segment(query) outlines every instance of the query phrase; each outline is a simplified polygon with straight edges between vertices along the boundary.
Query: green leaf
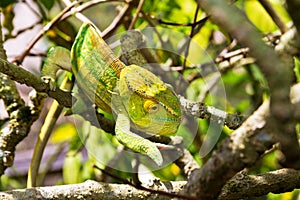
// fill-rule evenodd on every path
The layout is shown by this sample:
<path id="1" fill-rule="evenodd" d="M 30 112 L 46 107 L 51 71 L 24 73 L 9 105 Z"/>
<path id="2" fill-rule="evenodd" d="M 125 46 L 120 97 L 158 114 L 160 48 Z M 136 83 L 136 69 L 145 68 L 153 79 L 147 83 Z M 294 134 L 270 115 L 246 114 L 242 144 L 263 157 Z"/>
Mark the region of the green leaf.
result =
<path id="1" fill-rule="evenodd" d="M 295 65 L 294 70 L 297 80 L 297 82 L 300 82 L 300 62 L 298 58 L 294 57 L 294 61 Z"/>
<path id="2" fill-rule="evenodd" d="M 55 0 L 39 0 L 42 5 L 48 10 L 50 10 L 53 6 L 55 2 Z"/>
<path id="3" fill-rule="evenodd" d="M 0 3 L 0 7 L 4 8 L 11 4 L 15 3 L 16 2 L 18 1 L 16 0 L 1 0 Z"/>
<path id="4" fill-rule="evenodd" d="M 69 141 L 76 136 L 77 133 L 76 128 L 73 124 L 69 123 L 65 123 L 65 124 L 60 125 L 55 131 L 51 139 L 51 142 L 54 143 L 58 143 L 62 142 Z"/>
<path id="5" fill-rule="evenodd" d="M 266 32 L 275 31 L 277 28 L 275 24 L 272 19 L 258 1 L 245 1 L 245 11 L 248 17 L 257 28 L 263 32 Z"/>

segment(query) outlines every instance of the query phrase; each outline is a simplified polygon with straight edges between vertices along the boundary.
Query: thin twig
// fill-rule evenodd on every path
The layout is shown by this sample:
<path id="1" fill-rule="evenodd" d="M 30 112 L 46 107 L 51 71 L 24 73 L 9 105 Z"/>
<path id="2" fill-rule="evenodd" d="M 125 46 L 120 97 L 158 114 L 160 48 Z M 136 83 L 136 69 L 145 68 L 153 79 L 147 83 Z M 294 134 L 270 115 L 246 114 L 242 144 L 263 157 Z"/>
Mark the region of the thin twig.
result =
<path id="1" fill-rule="evenodd" d="M 146 15 L 151 19 L 152 19 L 156 21 L 160 24 L 172 26 L 196 26 L 202 23 L 203 23 L 203 19 L 201 19 L 198 21 L 191 23 L 179 23 L 171 22 L 167 22 L 161 19 L 156 18 L 152 15 L 148 15 L 150 14 Z"/>
<path id="2" fill-rule="evenodd" d="M 45 26 L 43 28 L 36 36 L 31 42 L 22 54 L 15 59 L 14 62 L 21 64 L 23 61 L 25 57 L 30 51 L 39 39 L 55 24 L 62 18 L 62 16 L 75 6 L 75 5 L 79 3 L 79 1 L 74 1 L 72 4 L 67 7 L 62 11 L 53 19 Z"/>
<path id="3" fill-rule="evenodd" d="M 119 14 L 107 28 L 101 33 L 101 37 L 103 37 L 106 35 L 116 27 L 119 22 L 124 16 L 127 11 L 129 6 L 126 0 L 109 0 L 111 1 L 105 0 L 92 0 L 90 1 L 85 3 L 81 5 L 70 10 L 69 12 L 65 13 L 61 20 L 63 20 L 75 14 L 75 15 L 79 14 L 78 17 L 81 21 L 86 22 L 90 22 L 90 20 L 81 14 L 82 11 L 87 9 L 97 4 L 108 2 L 116 1 L 117 2 L 124 2 L 126 3 L 122 10 L 121 10 Z"/>
<path id="4" fill-rule="evenodd" d="M 138 18 L 139 14 L 141 11 L 142 7 L 144 3 L 144 0 L 140 0 L 138 5 L 137 10 L 128 28 L 128 30 L 132 30 L 134 27 L 134 25 Z"/>
<path id="5" fill-rule="evenodd" d="M 124 17 L 130 7 L 129 4 L 125 4 L 121 11 L 119 13 L 110 24 L 104 31 L 102 31 L 101 37 L 104 37 L 114 30 L 115 30 L 117 26 L 121 21 L 121 20 L 125 18 Z"/>
<path id="6" fill-rule="evenodd" d="M 276 11 L 275 11 L 273 7 L 268 0 L 259 0 L 259 1 L 261 4 L 265 9 L 271 17 L 272 18 L 274 22 L 283 34 L 284 33 L 289 29 L 287 27 L 278 15 Z"/>
<path id="7" fill-rule="evenodd" d="M 205 77 L 211 74 L 216 72 L 220 73 L 224 73 L 236 66 L 238 66 L 252 63 L 256 62 L 254 58 L 248 56 L 249 48 L 242 48 L 229 52 L 225 53 L 222 51 L 214 60 L 199 64 L 186 67 L 186 69 L 201 69 L 201 71 L 190 73 L 185 79 L 189 82 L 191 82 L 196 79 Z M 183 68 L 183 66 L 172 66 L 171 69 L 173 71 L 181 71 Z M 217 63 L 218 67 L 214 67 Z"/>
<path id="8" fill-rule="evenodd" d="M 65 14 L 62 19 L 68 18 L 69 17 L 75 13 L 73 12 L 80 12 L 89 8 L 95 5 L 100 3 L 111 2 L 119 2 L 128 4 L 128 1 L 126 0 L 93 0 L 86 2 L 81 5 L 77 7 L 71 11 Z"/>
<path id="9" fill-rule="evenodd" d="M 87 23 L 93 23 L 88 19 L 90 18 L 88 18 L 80 12 L 75 12 L 75 17 L 81 21 Z M 63 0 L 63 1 L 67 7 L 68 6 L 69 6 L 73 3 L 69 0 Z M 75 8 L 71 9 L 71 12 L 73 12 L 73 9 Z"/>
<path id="10" fill-rule="evenodd" d="M 230 114 L 224 111 L 211 106 L 208 106 L 201 102 L 193 102 L 184 98 L 184 97 L 179 95 L 178 94 L 180 103 L 184 111 L 188 114 L 196 118 L 199 118 L 211 120 L 216 122 L 222 125 L 226 125 L 231 129 L 236 129 L 243 123 L 244 119 L 244 117 L 236 113 L 234 114 Z"/>
<path id="11" fill-rule="evenodd" d="M 47 24 L 43 28 L 30 43 L 23 53 L 21 55 L 14 59 L 13 63 L 14 62 L 21 64 L 23 61 L 25 57 L 30 51 L 39 39 L 57 23 L 58 21 L 63 20 L 69 17 L 75 13 L 80 12 L 94 5 L 101 3 L 108 2 L 107 0 L 95 0 L 87 2 L 81 5 L 76 8 L 74 8 L 75 5 L 81 2 L 81 0 L 80 0 L 72 2 L 73 3 L 69 5 L 62 11 L 53 19 Z M 125 2 L 127 1 L 118 0 L 115 0 L 113 1 Z M 85 21 L 85 19 L 81 19 L 84 21 Z"/>
<path id="12" fill-rule="evenodd" d="M 149 24 L 152 28 L 153 26 L 154 31 L 157 35 L 157 36 L 160 41 L 162 45 L 162 47 L 163 47 L 167 46 L 166 45 L 157 29 L 155 24 L 151 21 L 151 19 L 148 14 L 147 14 L 143 11 L 141 11 L 142 14 L 144 18 Z M 167 48 L 163 48 L 165 49 Z"/>
<path id="13" fill-rule="evenodd" d="M 26 4 L 26 5 L 38 18 L 42 18 L 42 17 L 39 12 L 38 12 L 32 7 L 30 3 L 29 3 L 25 0 L 21 1 L 25 4 Z"/>
<path id="14" fill-rule="evenodd" d="M 191 29 L 190 36 L 189 34 L 188 40 L 186 46 L 184 58 L 183 64 L 183 68 L 182 70 L 183 72 L 186 66 L 187 58 L 189 53 L 189 49 L 191 41 L 191 39 L 194 35 L 194 32 L 195 26 L 192 26 Z M 193 23 L 194 25 L 197 20 L 197 16 L 199 11 L 199 4 L 197 4 L 196 10 L 193 21 Z"/>

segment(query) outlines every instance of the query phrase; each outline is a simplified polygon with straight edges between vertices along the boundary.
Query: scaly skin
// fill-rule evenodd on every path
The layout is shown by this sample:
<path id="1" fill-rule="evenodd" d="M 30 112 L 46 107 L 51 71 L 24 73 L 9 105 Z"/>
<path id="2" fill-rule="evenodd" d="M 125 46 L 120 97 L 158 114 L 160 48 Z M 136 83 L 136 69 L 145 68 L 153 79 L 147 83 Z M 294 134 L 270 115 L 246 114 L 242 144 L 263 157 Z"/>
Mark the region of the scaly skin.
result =
<path id="1" fill-rule="evenodd" d="M 149 71 L 141 67 L 134 65 L 127 66 L 118 59 L 101 37 L 97 28 L 90 24 L 83 24 L 76 38 L 71 51 L 71 69 L 75 76 L 76 81 L 87 96 L 96 106 L 109 113 L 113 112 L 116 116 L 116 136 L 119 141 L 127 147 L 135 151 L 149 156 L 159 167 L 163 161 L 161 154 L 155 144 L 146 139 L 141 137 L 130 131 L 130 127 L 145 132 L 153 134 L 172 134 L 176 132 L 181 120 L 181 112 L 179 100 L 171 87 L 161 81 L 159 78 Z M 67 53 L 52 53 L 56 51 L 54 48 L 45 62 L 43 69 L 44 74 L 48 72 L 50 75 L 50 85 L 53 82 L 55 73 L 51 72 L 49 68 L 55 71 L 65 63 L 65 58 L 58 62 L 58 57 L 53 57 L 53 55 L 57 56 Z M 43 79 L 49 82 L 49 75 L 43 77 Z M 60 51 L 66 51 L 59 47 L 55 47 Z"/>

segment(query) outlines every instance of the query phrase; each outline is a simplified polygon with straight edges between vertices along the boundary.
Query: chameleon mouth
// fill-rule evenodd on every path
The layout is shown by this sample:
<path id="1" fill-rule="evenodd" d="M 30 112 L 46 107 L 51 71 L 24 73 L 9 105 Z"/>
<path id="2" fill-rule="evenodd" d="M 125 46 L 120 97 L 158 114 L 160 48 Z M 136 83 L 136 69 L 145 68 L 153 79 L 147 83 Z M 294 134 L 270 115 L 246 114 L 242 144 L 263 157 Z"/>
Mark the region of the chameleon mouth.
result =
<path id="1" fill-rule="evenodd" d="M 181 122 L 181 119 L 179 118 L 174 118 L 160 117 L 151 117 L 150 119 L 158 121 L 170 122 L 179 123 Z"/>

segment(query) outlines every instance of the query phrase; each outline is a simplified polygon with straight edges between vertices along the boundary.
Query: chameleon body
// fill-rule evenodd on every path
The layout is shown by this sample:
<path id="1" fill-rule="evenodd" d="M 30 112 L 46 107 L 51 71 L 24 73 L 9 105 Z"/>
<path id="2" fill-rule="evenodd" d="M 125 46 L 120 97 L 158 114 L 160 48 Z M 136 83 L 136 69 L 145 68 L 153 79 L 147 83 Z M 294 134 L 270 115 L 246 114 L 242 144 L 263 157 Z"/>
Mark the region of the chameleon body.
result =
<path id="1" fill-rule="evenodd" d="M 155 75 L 149 71 L 136 65 L 131 65 L 127 66 L 117 58 L 101 37 L 97 28 L 91 24 L 83 24 L 78 33 L 70 53 L 61 47 L 55 47 L 49 51 L 48 55 L 42 70 L 42 79 L 47 82 L 54 88 L 55 75 L 58 68 L 69 68 L 75 76 L 76 81 L 89 99 L 105 112 L 112 113 L 116 116 L 116 126 L 115 131 L 117 139 L 127 147 L 135 151 L 149 156 L 156 164 L 161 165 L 163 161 L 161 154 L 158 149 L 156 144 L 136 134 L 130 130 L 131 128 L 152 134 L 168 135 L 176 132 L 181 120 L 181 110 L 179 101 L 175 93 L 171 87 L 163 82 Z M 56 57 L 64 55 L 64 58 Z M 67 59 L 71 59 L 71 63 Z"/>

